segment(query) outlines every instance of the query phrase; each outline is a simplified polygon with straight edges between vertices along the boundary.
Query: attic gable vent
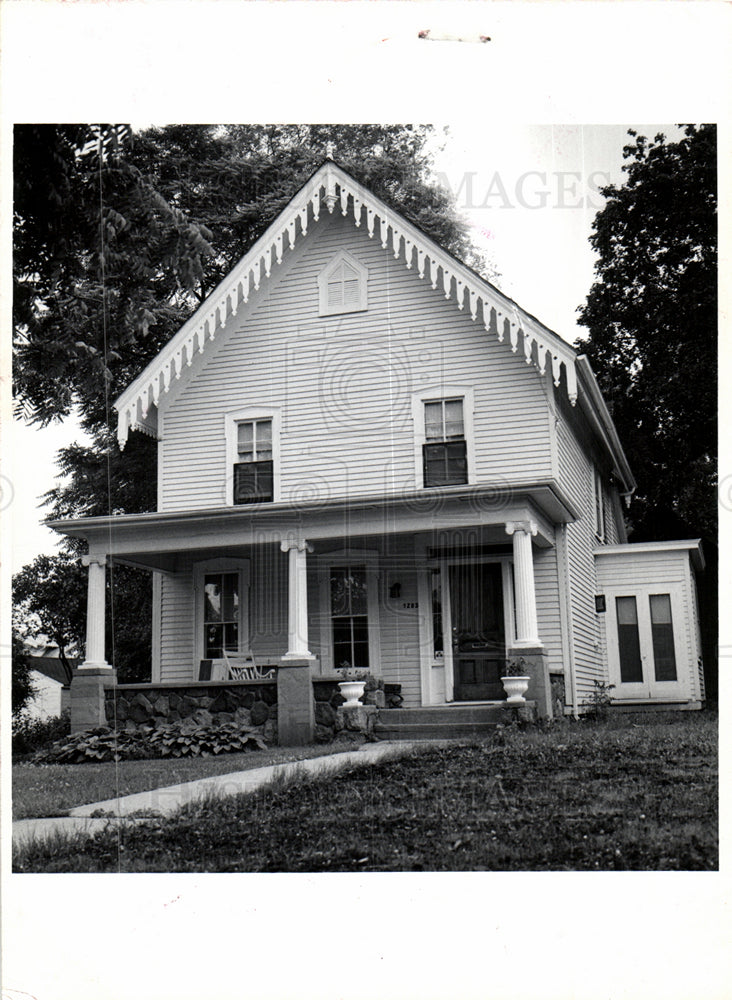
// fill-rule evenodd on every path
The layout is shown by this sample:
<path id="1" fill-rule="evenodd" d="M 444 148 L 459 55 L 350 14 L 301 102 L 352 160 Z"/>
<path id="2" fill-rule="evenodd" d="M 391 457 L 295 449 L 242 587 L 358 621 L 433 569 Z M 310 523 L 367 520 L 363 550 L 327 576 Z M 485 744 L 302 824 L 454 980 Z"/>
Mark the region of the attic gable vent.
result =
<path id="1" fill-rule="evenodd" d="M 330 315 L 362 311 L 367 310 L 367 269 L 350 254 L 341 250 L 318 276 L 319 294 L 319 315 Z"/>

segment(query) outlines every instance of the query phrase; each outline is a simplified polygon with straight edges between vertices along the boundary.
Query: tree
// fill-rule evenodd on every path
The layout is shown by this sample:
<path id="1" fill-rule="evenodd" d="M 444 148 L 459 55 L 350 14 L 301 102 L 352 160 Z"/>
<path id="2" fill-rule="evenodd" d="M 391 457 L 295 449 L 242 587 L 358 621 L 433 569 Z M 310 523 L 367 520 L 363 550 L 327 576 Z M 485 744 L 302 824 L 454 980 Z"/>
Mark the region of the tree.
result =
<path id="1" fill-rule="evenodd" d="M 449 249 L 473 260 L 467 226 L 457 218 L 451 196 L 428 177 L 429 161 L 424 149 L 429 129 L 410 126 L 170 126 L 133 135 L 123 126 L 48 126 L 15 127 L 14 276 L 15 394 L 27 417 L 42 424 L 67 415 L 79 405 L 84 426 L 92 433 L 109 421 L 109 402 L 128 385 L 264 230 L 321 162 L 331 141 L 343 166 Z"/>
<path id="2" fill-rule="evenodd" d="M 93 444 L 62 449 L 59 460 L 65 480 L 45 495 L 56 518 L 153 510 L 156 496 L 156 445 L 141 435 L 133 435 L 124 452 L 117 448 L 111 403 L 155 355 L 266 228 L 325 157 L 331 142 L 339 164 L 444 246 L 478 267 L 467 226 L 457 215 L 452 197 L 429 177 L 428 127 L 391 125 L 237 126 L 179 125 L 134 134 L 125 126 L 20 125 L 15 127 L 14 276 L 14 385 L 16 398 L 27 419 L 42 425 L 77 410 Z M 150 612 L 142 608 L 134 587 L 129 601 L 115 600 L 117 667 L 124 637 L 149 632 Z M 114 567 L 112 587 L 117 593 L 129 575 L 126 568 Z M 58 572 L 72 577 L 68 564 L 58 563 Z M 142 591 L 149 596 L 149 577 Z"/>
<path id="3" fill-rule="evenodd" d="M 17 717 L 34 697 L 35 691 L 31 676 L 30 658 L 25 649 L 22 637 L 13 629 L 11 650 L 12 662 L 12 674 L 11 697 L 12 714 L 13 718 Z"/>
<path id="4" fill-rule="evenodd" d="M 59 647 L 59 657 L 70 683 L 73 673 L 68 657 L 69 650 L 83 650 L 85 639 L 86 607 L 86 571 L 74 554 L 63 553 L 53 556 L 41 555 L 13 577 L 13 598 L 16 632 L 20 635 L 44 635 Z M 106 648 L 116 668 L 121 683 L 145 680 L 149 672 L 150 654 L 149 610 L 150 590 L 149 573 L 118 565 L 109 576 L 107 587 Z"/>
<path id="5" fill-rule="evenodd" d="M 579 314 L 590 335 L 576 347 L 588 355 L 611 411 L 639 487 L 627 513 L 633 541 L 703 536 L 708 568 L 701 589 L 706 664 L 714 661 L 716 636 L 717 422 L 717 310 L 716 129 L 714 125 L 686 126 L 681 140 L 669 143 L 662 134 L 651 141 L 630 131 L 633 142 L 624 148 L 626 182 L 603 188 L 606 205 L 595 218 L 591 243 L 597 254 L 596 279 Z"/>

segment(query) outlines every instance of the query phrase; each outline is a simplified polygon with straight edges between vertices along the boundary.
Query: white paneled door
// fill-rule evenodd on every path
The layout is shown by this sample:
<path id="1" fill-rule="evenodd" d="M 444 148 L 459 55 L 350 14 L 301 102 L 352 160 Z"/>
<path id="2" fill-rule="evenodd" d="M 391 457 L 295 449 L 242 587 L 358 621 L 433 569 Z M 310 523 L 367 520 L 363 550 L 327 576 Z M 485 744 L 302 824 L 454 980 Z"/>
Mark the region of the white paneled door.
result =
<path id="1" fill-rule="evenodd" d="M 683 700 L 689 697 L 689 680 L 688 645 L 685 639 L 681 586 L 665 583 L 658 586 L 616 588 L 606 589 L 606 603 L 610 680 L 614 687 L 612 694 L 615 699 Z"/>

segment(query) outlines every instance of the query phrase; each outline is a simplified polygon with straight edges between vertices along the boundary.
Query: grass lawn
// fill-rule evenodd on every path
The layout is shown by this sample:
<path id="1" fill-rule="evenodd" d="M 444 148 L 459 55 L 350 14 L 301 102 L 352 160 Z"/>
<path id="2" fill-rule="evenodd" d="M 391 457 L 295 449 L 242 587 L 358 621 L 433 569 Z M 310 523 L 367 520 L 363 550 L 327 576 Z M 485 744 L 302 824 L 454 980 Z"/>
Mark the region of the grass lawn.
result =
<path id="1" fill-rule="evenodd" d="M 13 819 L 62 816 L 76 806 L 216 775 L 230 773 L 352 749 L 352 745 L 337 745 L 293 748 L 274 748 L 217 756 L 96 763 L 49 765 L 15 764 L 12 769 L 13 805 Z"/>
<path id="2" fill-rule="evenodd" d="M 622 727 L 577 723 L 544 730 L 500 730 L 487 742 L 430 747 L 395 760 L 353 768 L 329 778 L 276 785 L 249 796 L 238 796 L 184 809 L 175 817 L 123 829 L 120 836 L 101 833 L 92 838 L 60 840 L 15 853 L 15 871 L 234 872 L 601 870 L 715 870 L 718 864 L 717 809 L 717 718 L 689 713 L 668 722 L 623 723 Z"/>

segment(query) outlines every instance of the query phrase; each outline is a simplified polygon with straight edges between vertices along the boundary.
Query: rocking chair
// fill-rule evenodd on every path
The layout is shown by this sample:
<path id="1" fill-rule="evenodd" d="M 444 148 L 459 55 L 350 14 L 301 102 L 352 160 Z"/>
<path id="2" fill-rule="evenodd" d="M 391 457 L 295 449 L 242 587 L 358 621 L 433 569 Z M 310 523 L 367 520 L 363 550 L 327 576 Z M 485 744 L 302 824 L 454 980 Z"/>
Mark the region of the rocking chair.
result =
<path id="1" fill-rule="evenodd" d="M 265 672 L 257 665 L 251 651 L 243 653 L 222 649 L 223 657 L 227 667 L 230 680 L 249 680 L 268 679 L 274 677 L 275 671 L 272 669 Z"/>

